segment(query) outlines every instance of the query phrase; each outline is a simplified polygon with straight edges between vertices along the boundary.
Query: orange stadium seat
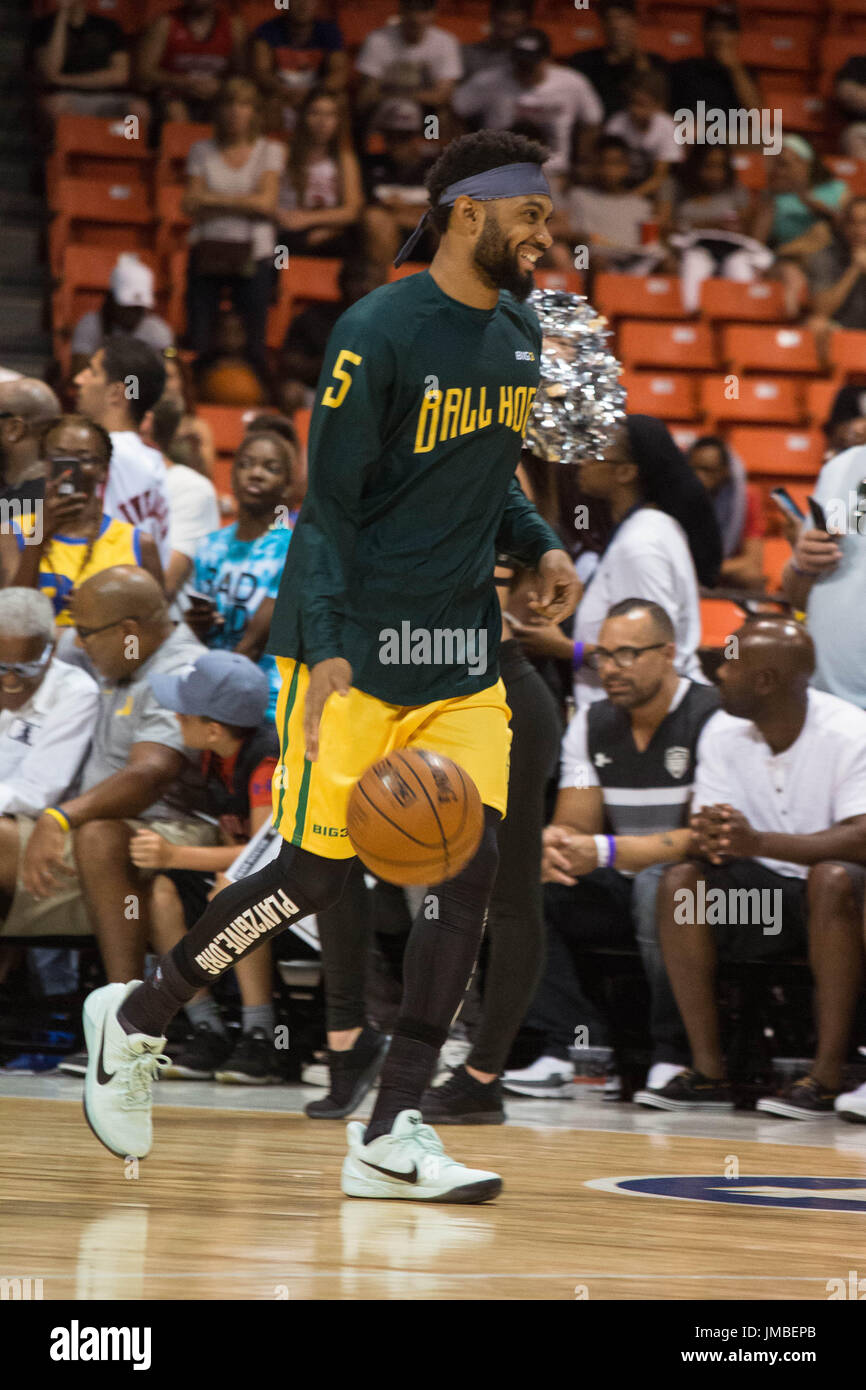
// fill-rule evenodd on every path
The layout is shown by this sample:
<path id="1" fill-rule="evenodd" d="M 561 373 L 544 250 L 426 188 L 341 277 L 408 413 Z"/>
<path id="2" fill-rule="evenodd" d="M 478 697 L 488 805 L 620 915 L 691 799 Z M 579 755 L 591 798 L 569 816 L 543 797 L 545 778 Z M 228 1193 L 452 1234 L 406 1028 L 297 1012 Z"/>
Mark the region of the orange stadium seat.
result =
<path id="1" fill-rule="evenodd" d="M 807 383 L 805 393 L 805 413 L 812 427 L 821 427 L 828 416 L 840 384 L 838 380 L 815 380 Z"/>
<path id="2" fill-rule="evenodd" d="M 858 159 L 846 156 L 837 156 L 829 155 L 824 157 L 824 161 L 828 169 L 837 177 L 845 181 L 852 195 L 857 196 L 866 195 L 866 160 Z"/>
<path id="3" fill-rule="evenodd" d="M 767 168 L 765 156 L 761 153 L 744 150 L 734 150 L 731 155 L 738 182 L 745 188 L 752 191 L 760 191 L 766 186 L 767 176 Z"/>
<path id="4" fill-rule="evenodd" d="M 49 256 L 52 275 L 60 276 L 65 247 L 71 242 L 112 247 L 115 251 L 152 248 L 154 216 L 150 194 L 142 185 L 123 183 L 100 183 L 85 179 L 60 179 L 56 191 L 55 216 L 49 227 Z"/>
<path id="5" fill-rule="evenodd" d="M 757 14 L 761 17 L 766 16 L 775 20 L 780 12 L 786 17 L 795 14 L 813 17 L 820 8 L 822 0 L 743 0 L 740 9 L 741 20 L 750 21 Z"/>
<path id="6" fill-rule="evenodd" d="M 783 477 L 817 477 L 823 459 L 824 439 L 819 430 L 787 430 L 778 428 L 754 426 L 737 426 L 726 435 L 729 445 L 742 459 L 750 477 L 768 477 L 774 480 L 772 486 Z"/>
<path id="7" fill-rule="evenodd" d="M 695 424 L 670 422 L 668 427 L 677 445 L 683 452 L 687 452 L 696 440 L 703 432 L 702 428 Z"/>
<path id="8" fill-rule="evenodd" d="M 797 384 L 789 378 L 771 378 L 745 377 L 739 380 L 736 398 L 729 398 L 730 389 L 724 376 L 718 374 L 703 378 L 700 387 L 700 402 L 710 427 L 732 422 L 798 425 L 801 419 L 800 397 Z"/>
<path id="9" fill-rule="evenodd" d="M 550 38 L 554 60 L 560 60 L 568 57 L 573 53 L 602 45 L 604 41 L 603 31 L 597 15 L 593 10 L 575 11 L 570 17 L 564 20 L 560 18 L 561 11 L 544 20 L 542 26 Z"/>
<path id="10" fill-rule="evenodd" d="M 489 32 L 490 24 L 484 16 L 467 13 L 441 13 L 436 21 L 438 26 L 453 34 L 463 44 L 470 44 L 478 42 L 485 38 Z"/>
<path id="11" fill-rule="evenodd" d="M 829 6 L 831 15 L 838 16 L 866 16 L 866 0 L 829 0 Z"/>
<path id="12" fill-rule="evenodd" d="M 821 372 L 814 334 L 810 330 L 802 328 L 753 325 L 728 325 L 722 329 L 722 353 L 724 361 L 735 371 L 746 370 L 781 372 Z"/>
<path id="13" fill-rule="evenodd" d="M 701 648 L 718 649 L 724 648 L 729 637 L 743 625 L 744 613 L 738 606 L 729 600 L 718 598 L 702 598 L 700 602 L 701 632 Z"/>
<path id="14" fill-rule="evenodd" d="M 854 375 L 866 375 L 866 331 L 839 329 L 832 334 L 829 341 L 829 356 L 832 369 L 835 376 Z"/>
<path id="15" fill-rule="evenodd" d="M 156 171 L 156 185 L 184 182 L 185 176 L 185 168 L 190 149 L 197 141 L 209 138 L 214 133 L 211 125 L 186 122 L 166 122 L 162 129 Z"/>
<path id="16" fill-rule="evenodd" d="M 153 156 L 148 144 L 148 127 L 141 123 L 131 124 L 125 120 L 63 114 L 56 120 L 54 129 L 53 164 L 57 178 L 86 177 L 108 181 L 147 181 L 150 177 Z"/>
<path id="17" fill-rule="evenodd" d="M 622 319 L 619 323 L 617 338 L 617 353 L 627 367 L 649 367 L 705 370 L 717 366 L 712 330 L 708 324 L 700 322 L 681 323 L 665 321 L 658 323 Z"/>
<path id="18" fill-rule="evenodd" d="M 69 244 L 64 249 L 60 275 L 52 296 L 52 321 L 55 332 L 71 329 L 82 315 L 99 307 L 109 286 L 110 277 L 118 254 L 113 248 L 88 245 Z M 153 252 L 142 250 L 139 257 L 156 272 L 157 266 L 156 257 Z"/>
<path id="19" fill-rule="evenodd" d="M 575 294 L 583 294 L 585 285 L 585 279 L 582 273 L 577 271 L 541 270 L 535 270 L 534 281 L 537 288 L 559 290 Z"/>
<path id="20" fill-rule="evenodd" d="M 342 263 L 339 259 L 291 256 L 287 268 L 278 272 L 278 284 L 276 301 L 269 314 L 266 345 L 274 350 L 281 348 L 292 319 L 304 303 L 315 301 L 337 301 L 340 297 L 338 278 Z"/>
<path id="21" fill-rule="evenodd" d="M 682 301 L 680 283 L 677 277 L 655 276 L 644 277 L 620 274 L 605 273 L 597 276 L 594 285 L 595 304 L 599 311 L 610 318 L 627 317 L 657 318 L 661 319 L 682 318 L 686 313 Z"/>
<path id="22" fill-rule="evenodd" d="M 656 53 L 670 62 L 702 55 L 703 45 L 699 28 L 690 27 L 675 21 L 670 23 L 649 25 L 645 24 L 641 26 L 639 40 L 642 51 Z"/>
<path id="23" fill-rule="evenodd" d="M 186 247 L 190 220 L 183 210 L 182 205 L 185 194 L 184 185 L 167 184 L 156 189 L 157 228 L 156 235 L 156 248 L 158 256 L 163 260 Z"/>
<path id="24" fill-rule="evenodd" d="M 791 556 L 791 546 L 788 540 L 782 536 L 766 536 L 763 542 L 763 570 L 768 593 L 775 594 L 781 591 L 782 574 Z"/>
<path id="25" fill-rule="evenodd" d="M 627 407 L 629 412 L 652 415 L 661 419 L 685 422 L 697 418 L 696 383 L 692 377 L 684 374 L 625 370 L 621 380 L 627 394 Z"/>
<path id="26" fill-rule="evenodd" d="M 773 111 L 778 110 L 782 111 L 781 122 L 784 130 L 814 134 L 822 134 L 826 128 L 827 116 L 827 104 L 824 97 L 814 94 L 770 90 L 763 93 L 764 104 Z"/>
<path id="27" fill-rule="evenodd" d="M 794 29 L 787 31 L 782 20 L 769 29 L 752 29 L 741 43 L 741 50 L 747 58 L 750 67 L 762 69 L 778 69 L 808 72 L 813 68 L 813 60 L 808 39 Z"/>
<path id="28" fill-rule="evenodd" d="M 382 27 L 396 14 L 397 5 L 386 0 L 377 0 L 374 4 L 369 2 L 361 6 L 340 6 L 337 17 L 346 47 L 350 49 L 359 48 L 371 30 Z"/>
<path id="29" fill-rule="evenodd" d="M 773 281 L 756 281 L 744 283 L 713 277 L 705 280 L 701 287 L 701 311 L 710 321 L 753 322 L 771 323 L 784 318 L 784 292 L 781 283 Z"/>

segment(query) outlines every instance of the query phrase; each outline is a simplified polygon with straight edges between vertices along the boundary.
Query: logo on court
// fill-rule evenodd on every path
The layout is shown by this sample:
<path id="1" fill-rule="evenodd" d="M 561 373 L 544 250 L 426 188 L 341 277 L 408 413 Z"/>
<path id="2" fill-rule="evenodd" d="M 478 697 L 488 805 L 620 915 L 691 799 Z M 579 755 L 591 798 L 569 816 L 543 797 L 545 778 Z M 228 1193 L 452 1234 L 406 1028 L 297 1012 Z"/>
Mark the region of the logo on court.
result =
<path id="1" fill-rule="evenodd" d="M 816 1211 L 841 1211 L 866 1213 L 866 1179 L 838 1177 L 776 1176 L 745 1176 L 730 1180 L 714 1175 L 678 1175 L 639 1177 L 601 1178 L 586 1181 L 584 1185 L 603 1191 L 658 1198 Z"/>

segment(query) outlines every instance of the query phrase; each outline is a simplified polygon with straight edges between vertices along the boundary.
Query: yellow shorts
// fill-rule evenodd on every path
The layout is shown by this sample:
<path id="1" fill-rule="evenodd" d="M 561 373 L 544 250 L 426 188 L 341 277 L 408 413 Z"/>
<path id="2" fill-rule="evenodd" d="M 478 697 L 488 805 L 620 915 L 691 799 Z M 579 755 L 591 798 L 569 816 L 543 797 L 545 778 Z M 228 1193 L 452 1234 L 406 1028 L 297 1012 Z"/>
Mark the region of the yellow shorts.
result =
<path id="1" fill-rule="evenodd" d="M 458 763 L 475 781 L 483 803 L 506 815 L 511 735 L 510 716 L 502 680 L 477 694 L 413 707 L 391 705 L 353 688 L 347 697 L 329 696 L 321 718 L 318 759 L 313 763 L 304 758 L 303 716 L 310 670 L 294 659 L 276 658 L 282 684 L 276 714 L 282 756 L 273 777 L 274 822 L 285 840 L 326 858 L 348 858 L 354 854 L 346 829 L 347 805 L 352 788 L 369 765 L 394 750 L 416 746 L 434 750 Z"/>

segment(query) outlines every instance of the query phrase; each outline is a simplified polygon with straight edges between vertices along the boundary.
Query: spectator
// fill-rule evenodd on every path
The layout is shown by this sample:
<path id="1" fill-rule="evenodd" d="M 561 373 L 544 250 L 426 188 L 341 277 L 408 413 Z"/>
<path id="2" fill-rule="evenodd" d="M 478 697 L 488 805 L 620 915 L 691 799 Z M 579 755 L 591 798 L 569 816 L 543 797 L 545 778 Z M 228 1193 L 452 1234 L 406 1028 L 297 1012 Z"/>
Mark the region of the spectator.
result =
<path id="1" fill-rule="evenodd" d="M 260 406 L 268 403 L 272 399 L 273 390 L 266 362 L 251 356 L 248 350 L 244 322 L 238 314 L 229 310 L 220 311 L 212 349 L 202 354 L 195 361 L 194 374 L 197 394 L 202 403 L 235 406 Z"/>
<path id="2" fill-rule="evenodd" d="M 308 481 L 305 452 L 301 445 L 296 429 L 290 419 L 277 413 L 252 414 L 252 418 L 245 417 L 247 436 L 262 432 L 275 434 L 279 436 L 288 444 L 292 462 L 291 475 L 286 497 L 287 514 L 284 522 L 289 529 L 293 529 L 306 493 Z"/>
<path id="3" fill-rule="evenodd" d="M 45 90 L 40 101 L 41 109 L 51 120 L 65 114 L 119 117 L 133 115 L 145 123 L 150 115 L 147 102 L 130 94 L 130 59 L 125 33 L 114 21 L 89 13 L 85 0 L 58 0 L 56 12 L 35 21 L 32 32 L 36 73 Z"/>
<path id="4" fill-rule="evenodd" d="M 843 213 L 838 234 L 829 245 L 817 252 L 806 262 L 805 271 L 811 297 L 810 325 L 825 344 L 830 332 L 836 328 L 866 330 L 866 197 L 855 197 L 847 204 Z"/>
<path id="5" fill-rule="evenodd" d="M 573 661 L 575 672 L 574 694 L 577 708 L 604 696 L 597 672 L 585 665 L 610 606 L 641 590 L 651 593 L 669 615 L 676 633 L 676 668 L 681 675 L 701 682 L 704 678 L 697 654 L 701 633 L 698 584 L 715 584 L 722 557 L 721 536 L 709 496 L 690 470 L 664 423 L 646 415 L 629 415 L 600 458 L 581 461 L 577 485 L 597 506 L 605 500 L 612 526 L 598 564 L 578 606 L 574 623 L 574 643 L 556 626 L 538 621 L 520 625 L 517 633 L 531 651 Z"/>
<path id="6" fill-rule="evenodd" d="M 0 381 L 0 498 L 8 502 L 16 499 L 27 508 L 44 495 L 44 465 L 41 455 L 41 431 L 43 426 L 61 413 L 61 405 L 55 393 L 41 380 L 21 376 L 11 381 Z"/>
<path id="7" fill-rule="evenodd" d="M 726 111 L 734 109 L 758 110 L 761 106 L 760 93 L 753 77 L 739 57 L 740 24 L 735 8 L 730 5 L 719 5 L 705 11 L 703 23 L 704 56 L 679 60 L 670 69 L 671 91 L 670 108 L 675 114 L 681 110 L 695 112 L 699 101 L 704 104 L 706 109 L 717 108 Z"/>
<path id="8" fill-rule="evenodd" d="M 866 158 L 866 57 L 859 55 L 850 56 L 835 76 L 833 90 L 836 102 L 846 119 L 851 122 L 842 133 L 842 145 L 848 155 L 855 158 Z"/>
<path id="9" fill-rule="evenodd" d="M 237 522 L 212 533 L 198 547 L 194 561 L 193 585 L 196 593 L 185 621 L 208 647 L 238 651 L 258 663 L 269 677 L 271 688 L 269 715 L 275 714 L 280 681 L 274 656 L 264 654 L 274 603 L 292 532 L 285 523 L 294 453 L 284 437 L 270 432 L 256 432 L 243 440 L 232 467 L 232 488 L 237 504 Z"/>
<path id="10" fill-rule="evenodd" d="M 802 264 L 814 253 L 831 243 L 834 228 L 848 198 L 848 187 L 842 180 L 831 178 L 810 144 L 799 135 L 784 137 L 779 154 L 770 160 L 767 189 L 760 195 L 752 220 L 751 235 L 772 248 L 778 259 L 777 273 L 785 286 L 787 311 L 790 317 L 795 317 L 809 292 Z"/>
<path id="11" fill-rule="evenodd" d="M 170 326 L 153 311 L 155 304 L 153 271 L 134 253 L 121 253 L 112 272 L 109 288 L 100 310 L 91 311 L 80 318 L 74 328 L 70 345 L 72 376 L 76 375 L 111 335 L 120 334 L 132 336 L 160 352 L 174 344 L 174 335 Z"/>
<path id="12" fill-rule="evenodd" d="M 576 52 L 568 61 L 571 66 L 591 82 L 603 105 L 605 119 L 626 108 L 628 97 L 628 86 L 634 78 L 653 72 L 665 81 L 667 91 L 668 63 L 657 54 L 642 51 L 639 45 L 635 0 L 602 0 L 599 10 L 606 43 L 603 47 Z"/>
<path id="13" fill-rule="evenodd" d="M 584 153 L 591 143 L 603 115 L 601 102 L 588 80 L 583 76 L 550 61 L 550 40 L 542 29 L 527 29 L 512 43 L 510 71 L 492 70 L 481 71 L 458 88 L 454 95 L 453 106 L 457 115 L 493 130 L 512 129 L 519 121 L 530 121 L 539 126 L 553 154 L 545 168 L 552 174 L 564 173 L 569 164 L 573 126 L 579 121 L 578 142 Z"/>
<path id="14" fill-rule="evenodd" d="M 553 254 L 557 265 L 567 270 L 572 268 L 575 246 L 589 247 L 589 268 L 593 275 L 608 270 L 624 273 L 647 274 L 659 260 L 660 250 L 643 244 L 645 227 L 653 221 L 653 207 L 648 198 L 631 188 L 629 147 L 620 136 L 603 135 L 594 150 L 592 183 L 587 186 L 577 182 L 566 190 L 551 224 L 551 232 L 557 239 L 557 246 Z"/>
<path id="15" fill-rule="evenodd" d="M 44 807 L 60 801 L 73 784 L 85 758 L 95 728 L 99 696 L 96 684 L 86 673 L 57 659 L 54 617 L 49 598 L 28 588 L 7 588 L 0 592 L 0 817 L 38 816 Z"/>
<path id="16" fill-rule="evenodd" d="M 751 199 L 747 191 L 737 182 L 729 148 L 695 144 L 674 173 L 673 235 L 669 243 L 679 253 L 683 303 L 690 313 L 699 309 L 701 285 L 707 277 L 716 276 L 743 282 L 751 281 L 773 265 L 773 254 L 760 242 L 744 234 L 750 222 Z"/>
<path id="17" fill-rule="evenodd" d="M 371 32 L 364 41 L 356 61 L 356 69 L 364 79 L 356 97 L 359 111 L 370 113 L 385 97 L 394 96 L 414 99 L 427 111 L 441 111 L 448 107 L 456 83 L 462 75 L 462 62 L 459 43 L 455 36 L 433 24 L 436 13 L 436 0 L 399 0 L 399 19 Z"/>
<path id="18" fill-rule="evenodd" d="M 861 620 L 866 582 L 866 547 L 863 543 L 866 520 L 866 445 L 856 445 L 826 460 L 811 491 L 826 513 L 828 531 L 815 529 L 811 520 L 804 523 L 797 538 L 791 559 L 783 572 L 781 589 L 796 610 L 805 611 L 816 649 L 816 665 L 813 686 L 866 709 L 866 634 Z"/>
<path id="19" fill-rule="evenodd" d="M 862 974 L 862 930 L 866 845 L 866 714 L 833 696 L 807 687 L 814 669 L 814 645 L 803 627 L 778 615 L 749 621 L 737 632 L 738 659 L 722 662 L 719 672 L 722 709 L 701 735 L 693 800 L 698 854 L 666 871 L 658 893 L 658 927 L 665 965 L 689 1038 L 693 1065 L 658 1091 L 638 1093 L 637 1102 L 666 1110 L 731 1110 L 733 1106 L 722 1054 L 714 995 L 717 959 L 743 961 L 807 954 L 815 984 L 816 1054 L 809 1073 L 757 1102 L 759 1112 L 806 1120 L 833 1113 Z"/>
<path id="20" fill-rule="evenodd" d="M 632 175 L 635 182 L 634 192 L 645 197 L 656 197 L 662 188 L 671 165 L 679 163 L 683 157 L 683 147 L 676 141 L 674 120 L 664 109 L 666 98 L 666 82 L 663 76 L 655 72 L 648 72 L 631 79 L 626 89 L 626 107 L 606 121 L 605 134 L 620 136 L 629 148 L 632 160 Z"/>
<path id="21" fill-rule="evenodd" d="M 838 390 L 831 406 L 829 416 L 822 427 L 827 441 L 827 451 L 825 461 L 844 450 L 866 443 L 866 389 L 846 384 Z"/>
<path id="22" fill-rule="evenodd" d="M 161 955 L 183 938 L 187 921 L 197 919 L 209 898 L 226 886 L 225 872 L 237 858 L 238 848 L 271 818 L 271 783 L 278 764 L 279 744 L 273 720 L 265 720 L 270 688 L 266 675 L 243 656 L 227 652 L 207 652 L 184 675 L 155 675 L 150 684 L 161 705 L 175 712 L 185 747 L 200 751 L 208 814 L 219 819 L 221 844 L 212 848 L 172 844 L 156 831 L 140 829 L 132 841 L 131 856 L 136 866 L 158 871 L 153 887 L 160 906 L 154 917 L 154 944 Z M 206 989 L 184 1008 L 194 1031 L 192 1037 L 173 1052 L 171 1065 L 162 1072 L 165 1079 L 210 1079 L 247 1084 L 265 1084 L 283 1079 L 285 1070 L 275 1046 L 272 955 L 268 942 L 235 966 L 242 1003 L 242 1033 L 236 1042 L 226 1030 L 217 1003 Z"/>
<path id="23" fill-rule="evenodd" d="M 495 69 L 507 71 L 510 66 L 510 54 L 513 41 L 520 33 L 531 25 L 534 0 L 490 0 L 489 32 L 487 37 L 475 43 L 462 45 L 463 77 L 466 81 L 480 72 Z"/>
<path id="24" fill-rule="evenodd" d="M 281 186 L 278 219 L 281 237 L 290 255 L 344 257 L 354 249 L 356 225 L 363 206 L 363 196 L 359 164 L 343 121 L 337 98 L 322 88 L 312 88 L 305 97 L 298 111 L 297 127 L 291 143 L 285 177 Z"/>
<path id="25" fill-rule="evenodd" d="M 181 406 L 181 421 L 173 438 L 171 447 L 183 456 L 177 457 L 172 453 L 172 460 L 187 465 L 212 480 L 216 457 L 216 452 L 212 429 L 207 421 L 196 414 L 196 402 L 192 372 L 189 364 L 180 354 L 176 348 L 168 348 L 163 351 L 163 359 L 166 371 L 166 385 L 162 400 L 174 400 Z"/>
<path id="26" fill-rule="evenodd" d="M 242 17 L 231 14 L 219 0 L 188 0 L 185 4 L 167 14 L 161 15 L 150 24 L 141 41 L 138 68 L 142 88 L 155 96 L 158 111 L 164 121 L 212 123 L 214 117 L 214 106 L 222 84 L 232 73 L 241 74 L 245 65 L 246 32 Z"/>
<path id="27" fill-rule="evenodd" d="M 697 439 L 688 451 L 687 461 L 711 497 L 722 540 L 723 559 L 718 582 L 731 587 L 761 590 L 764 584 L 763 565 L 763 543 L 764 529 L 760 489 L 747 483 L 745 467 L 719 436 L 706 435 Z"/>
<path id="28" fill-rule="evenodd" d="M 200 471 L 172 458 L 170 451 L 181 424 L 183 408 L 176 400 L 163 398 L 153 410 L 153 442 L 161 451 L 168 467 L 167 490 L 170 524 L 169 540 L 170 556 L 165 576 L 165 590 L 170 600 L 176 600 L 192 573 L 194 557 L 199 544 L 206 536 L 219 527 L 220 519 L 218 499 L 213 484 Z"/>
<path id="29" fill-rule="evenodd" d="M 78 409 L 109 431 L 113 448 L 110 472 L 102 506 L 108 515 L 140 527 L 154 537 L 164 569 L 169 560 L 168 533 L 169 526 L 165 463 L 160 453 L 145 443 L 141 431 L 145 418 L 164 392 L 166 374 L 162 359 L 153 349 L 133 338 L 118 335 L 109 339 L 107 345 L 96 352 L 88 365 L 75 378 Z"/>
<path id="30" fill-rule="evenodd" d="M 341 297 L 337 302 L 321 301 L 311 304 L 292 320 L 283 346 L 282 367 L 282 403 L 287 412 L 312 406 L 329 336 L 337 320 L 354 303 L 385 282 L 386 274 L 382 263 L 353 258 L 344 261 L 337 278 Z"/>
<path id="31" fill-rule="evenodd" d="M 222 87 L 214 137 L 192 145 L 187 164 L 188 181 L 184 207 L 194 224 L 190 236 L 191 253 L 188 280 L 188 336 L 191 347 L 199 354 L 212 349 L 223 290 L 229 291 L 235 311 L 241 315 L 245 326 L 247 355 L 263 367 L 267 314 L 274 278 L 275 220 L 280 179 L 285 165 L 285 150 L 279 143 L 261 136 L 261 105 L 256 87 L 244 78 L 232 78 Z"/>
<path id="32" fill-rule="evenodd" d="M 163 586 L 163 573 L 154 537 L 124 521 L 114 519 L 102 509 L 112 458 L 112 440 L 102 427 L 84 416 L 63 416 L 44 430 L 42 449 L 47 469 L 43 502 L 37 515 L 25 518 L 7 535 L 0 536 L 5 582 L 18 587 L 38 587 L 52 602 L 55 619 L 60 629 L 72 626 L 71 605 L 74 592 L 93 575 L 118 565 L 143 567 Z"/>
<path id="33" fill-rule="evenodd" d="M 368 257 L 386 268 L 391 265 L 401 244 L 417 224 L 419 213 L 427 206 L 428 196 L 424 180 L 430 161 L 429 144 L 421 138 L 423 114 L 417 103 L 409 100 L 392 99 L 382 103 L 377 120 L 384 145 L 383 152 L 369 154 L 361 161 L 366 205 L 361 216 Z M 412 259 L 417 262 L 431 261 L 439 242 L 435 233 L 428 227 L 413 248 Z"/>
<path id="34" fill-rule="evenodd" d="M 268 129 L 292 131 L 295 126 L 297 109 L 313 85 L 319 85 L 339 99 L 344 95 L 348 73 L 348 63 L 339 26 L 334 21 L 317 19 L 318 0 L 293 0 L 287 10 L 259 26 L 253 35 L 252 54 L 253 76 L 268 105 Z"/>
<path id="35" fill-rule="evenodd" d="M 108 979 L 124 981 L 142 977 L 145 945 L 150 937 L 149 874 L 132 866 L 128 846 L 138 826 L 157 830 L 173 843 L 213 844 L 214 827 L 196 816 L 203 806 L 203 788 L 195 754 L 184 748 L 175 716 L 160 706 L 147 683 L 151 675 L 185 669 L 202 650 L 187 629 L 172 627 L 164 595 L 153 577 L 140 569 L 118 567 L 91 577 L 74 595 L 73 617 L 80 641 L 103 681 L 93 741 L 83 768 L 80 790 L 35 817 L 0 818 L 0 889 L 13 899 L 4 927 L 9 935 L 89 934 L 95 930 Z"/>
<path id="36" fill-rule="evenodd" d="M 660 1088 L 688 1063 L 687 1042 L 665 972 L 654 923 L 656 895 L 663 865 L 683 858 L 693 847 L 688 815 L 699 735 L 718 707 L 717 690 L 678 675 L 674 631 L 667 612 L 651 600 L 628 597 L 607 612 L 593 659 L 606 697 L 577 712 L 563 740 L 558 798 L 551 823 L 544 832 L 543 872 L 548 940 L 547 967 L 527 1018 L 527 1026 L 539 1034 L 538 1055 L 528 1068 L 506 1073 L 502 1084 L 520 1094 L 556 1097 L 570 1093 L 574 1072 L 569 1055 L 577 1023 L 588 1027 L 595 1045 L 610 1045 L 604 1008 L 586 998 L 587 977 L 581 953 L 594 946 L 639 946 L 650 990 L 653 1051 L 647 1086 Z"/>

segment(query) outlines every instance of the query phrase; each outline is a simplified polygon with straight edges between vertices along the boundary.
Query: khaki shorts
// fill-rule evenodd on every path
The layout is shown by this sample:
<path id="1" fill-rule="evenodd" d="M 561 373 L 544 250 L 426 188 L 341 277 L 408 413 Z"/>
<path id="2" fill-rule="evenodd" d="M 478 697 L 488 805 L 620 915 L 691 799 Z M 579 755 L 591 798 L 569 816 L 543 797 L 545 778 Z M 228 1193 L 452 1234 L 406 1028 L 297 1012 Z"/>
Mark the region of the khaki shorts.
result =
<path id="1" fill-rule="evenodd" d="M 59 892 L 50 898 L 36 900 L 24 890 L 20 877 L 25 851 L 36 822 L 32 818 L 20 815 L 15 817 L 19 834 L 19 876 L 13 901 L 6 919 L 0 926 L 0 937 L 37 936 L 92 936 L 94 929 L 82 893 L 77 874 L 73 849 L 73 835 L 66 835 L 64 862 L 73 872 Z M 130 819 L 125 823 L 132 828 L 154 830 L 172 844 L 192 846 L 208 846 L 220 843 L 217 826 L 198 820 L 171 821 Z M 144 880 L 152 878 L 157 870 L 137 870 Z"/>

